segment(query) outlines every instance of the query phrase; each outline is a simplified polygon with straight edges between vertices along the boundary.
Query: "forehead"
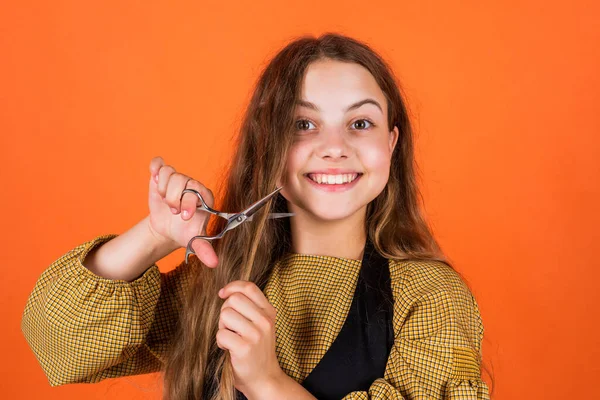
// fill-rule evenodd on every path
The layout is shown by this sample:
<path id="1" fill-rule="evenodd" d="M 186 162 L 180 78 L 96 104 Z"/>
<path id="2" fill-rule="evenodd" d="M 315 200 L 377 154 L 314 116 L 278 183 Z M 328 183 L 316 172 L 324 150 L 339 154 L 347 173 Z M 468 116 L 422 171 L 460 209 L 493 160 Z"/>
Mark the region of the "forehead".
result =
<path id="1" fill-rule="evenodd" d="M 386 105 L 385 96 L 371 73 L 365 68 L 359 64 L 329 60 L 321 60 L 312 63 L 308 66 L 303 80 L 301 92 L 301 99 L 315 104 L 322 110 L 338 111 L 345 108 L 349 105 L 366 98 L 372 98 L 378 101 L 385 110 Z"/>

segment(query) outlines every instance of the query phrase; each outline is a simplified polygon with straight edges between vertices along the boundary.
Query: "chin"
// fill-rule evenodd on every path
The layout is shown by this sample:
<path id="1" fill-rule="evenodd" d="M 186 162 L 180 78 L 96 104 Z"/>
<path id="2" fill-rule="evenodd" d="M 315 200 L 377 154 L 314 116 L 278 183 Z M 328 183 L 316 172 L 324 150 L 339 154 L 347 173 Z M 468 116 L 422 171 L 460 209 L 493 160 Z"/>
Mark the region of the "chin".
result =
<path id="1" fill-rule="evenodd" d="M 350 218 L 356 215 L 356 213 L 364 209 L 363 207 L 343 208 L 345 207 L 328 207 L 308 208 L 307 211 L 315 218 L 324 221 L 339 221 Z"/>

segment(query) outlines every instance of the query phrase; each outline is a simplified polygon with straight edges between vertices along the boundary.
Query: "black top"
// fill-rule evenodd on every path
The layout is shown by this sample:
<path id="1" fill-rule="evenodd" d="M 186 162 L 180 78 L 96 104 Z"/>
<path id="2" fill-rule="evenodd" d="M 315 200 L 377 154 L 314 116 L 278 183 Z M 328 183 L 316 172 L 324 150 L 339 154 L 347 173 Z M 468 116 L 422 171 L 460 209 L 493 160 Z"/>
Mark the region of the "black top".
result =
<path id="1" fill-rule="evenodd" d="M 339 400 L 352 391 L 367 391 L 372 383 L 378 378 L 383 378 L 387 361 L 394 339 L 392 320 L 393 312 L 393 300 L 388 261 L 376 251 L 372 243 L 367 239 L 356 289 L 347 318 L 338 335 L 323 357 L 302 383 L 303 387 L 319 400 Z M 242 393 L 236 390 L 237 400 L 248 400 Z"/>

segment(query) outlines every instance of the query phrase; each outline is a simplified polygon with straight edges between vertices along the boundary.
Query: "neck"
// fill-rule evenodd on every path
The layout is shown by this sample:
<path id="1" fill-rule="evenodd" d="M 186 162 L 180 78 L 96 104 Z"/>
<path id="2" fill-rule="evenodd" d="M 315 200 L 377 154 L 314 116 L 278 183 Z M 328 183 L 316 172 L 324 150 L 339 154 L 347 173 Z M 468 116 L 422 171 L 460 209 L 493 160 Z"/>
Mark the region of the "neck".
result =
<path id="1" fill-rule="evenodd" d="M 290 222 L 292 241 L 292 251 L 295 253 L 337 257 L 350 259 L 361 260 L 366 240 L 365 222 L 366 206 L 344 220 L 326 221 L 318 219 L 302 210 L 294 210 L 295 216 L 291 218 Z"/>

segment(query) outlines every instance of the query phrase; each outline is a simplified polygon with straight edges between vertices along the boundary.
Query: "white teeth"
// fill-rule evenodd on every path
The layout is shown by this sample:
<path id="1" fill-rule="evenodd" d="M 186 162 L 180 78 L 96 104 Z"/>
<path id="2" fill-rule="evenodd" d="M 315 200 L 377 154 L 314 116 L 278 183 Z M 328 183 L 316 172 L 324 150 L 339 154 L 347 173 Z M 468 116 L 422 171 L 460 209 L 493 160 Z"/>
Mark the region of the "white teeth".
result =
<path id="1" fill-rule="evenodd" d="M 327 175 L 325 174 L 308 174 L 308 177 L 312 180 L 320 184 L 326 184 L 330 185 L 339 184 L 343 184 L 348 183 L 354 181 L 358 176 L 357 172 L 352 174 Z"/>

